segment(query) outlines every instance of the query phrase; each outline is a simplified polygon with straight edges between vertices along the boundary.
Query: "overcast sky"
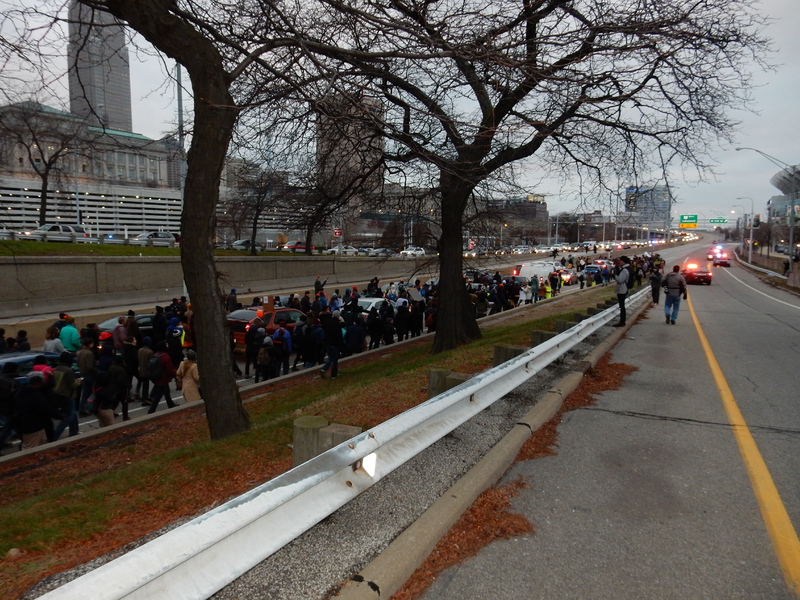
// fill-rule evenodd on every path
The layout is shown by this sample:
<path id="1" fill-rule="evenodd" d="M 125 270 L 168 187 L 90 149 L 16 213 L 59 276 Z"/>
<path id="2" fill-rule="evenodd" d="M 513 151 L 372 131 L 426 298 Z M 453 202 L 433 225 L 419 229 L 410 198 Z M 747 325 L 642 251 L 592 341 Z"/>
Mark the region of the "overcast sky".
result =
<path id="1" fill-rule="evenodd" d="M 797 140 L 800 133 L 800 111 L 797 106 L 797 97 L 800 92 L 800 38 L 797 34 L 798 19 L 798 0 L 762 0 L 761 13 L 773 19 L 765 32 L 774 42 L 775 52 L 769 61 L 777 66 L 775 71 L 755 73 L 757 87 L 752 92 L 757 113 L 738 112 L 731 115 L 742 124 L 733 148 L 709 148 L 711 159 L 718 164 L 716 178 L 704 183 L 675 180 L 677 203 L 673 214 L 697 214 L 701 218 L 735 217 L 730 211 L 741 211 L 737 204 L 745 206 L 745 212 L 750 212 L 751 198 L 755 213 L 766 215 L 766 200 L 781 193 L 768 182 L 779 168 L 757 153 L 749 150 L 735 151 L 736 145 L 753 147 L 792 165 L 800 163 Z M 163 67 L 154 60 L 138 63 L 133 52 L 131 71 L 134 131 L 157 139 L 172 128 L 169 123 L 175 123 L 177 111 L 174 86 L 164 86 Z M 547 200 L 550 213 L 575 210 L 575 200 L 565 200 L 549 195 Z M 554 188 L 529 191 L 553 194 L 558 191 Z M 190 107 L 190 100 L 184 96 L 184 103 Z"/>

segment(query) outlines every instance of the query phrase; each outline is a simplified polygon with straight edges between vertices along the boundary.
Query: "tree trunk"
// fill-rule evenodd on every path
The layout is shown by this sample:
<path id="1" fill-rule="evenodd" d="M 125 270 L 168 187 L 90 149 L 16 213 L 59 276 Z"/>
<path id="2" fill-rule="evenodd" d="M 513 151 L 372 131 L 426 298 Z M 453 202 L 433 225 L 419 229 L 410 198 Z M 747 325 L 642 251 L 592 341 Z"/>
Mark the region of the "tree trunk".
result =
<path id="1" fill-rule="evenodd" d="M 233 100 L 222 80 L 205 77 L 200 81 L 192 77 L 196 100 L 195 104 L 196 124 L 189 152 L 182 218 L 181 258 L 185 280 L 195 315 L 195 335 L 201 384 L 211 437 L 217 439 L 249 429 L 249 418 L 243 407 L 233 372 L 229 338 L 229 328 L 220 298 L 219 284 L 213 251 L 216 209 L 219 193 L 219 181 L 236 117 Z"/>
<path id="2" fill-rule="evenodd" d="M 232 369 L 229 330 L 222 304 L 213 252 L 216 207 L 218 202 L 220 178 L 237 115 L 235 103 L 229 92 L 230 80 L 220 55 L 213 43 L 192 26 L 169 12 L 173 4 L 159 0 L 105 0 L 104 4 L 109 11 L 140 33 L 157 48 L 185 67 L 190 77 L 194 93 L 195 125 L 187 161 L 188 165 L 181 222 L 181 259 L 184 277 L 194 313 L 196 343 L 201 384 L 211 438 L 217 439 L 249 429 L 249 418 L 243 407 Z"/>
<path id="3" fill-rule="evenodd" d="M 462 266 L 462 248 L 463 244 L 462 221 L 464 212 L 471 190 L 467 182 L 455 175 L 443 174 L 440 179 L 442 199 L 442 232 L 439 244 L 440 277 L 438 290 L 436 334 L 432 350 L 433 354 L 455 348 L 459 345 L 481 338 L 481 333 L 476 320 L 474 310 L 465 287 Z"/>
<path id="4" fill-rule="evenodd" d="M 49 174 L 46 170 L 41 176 L 42 183 L 40 193 L 40 205 L 38 222 L 40 227 L 47 224 L 47 213 L 49 198 Z"/>

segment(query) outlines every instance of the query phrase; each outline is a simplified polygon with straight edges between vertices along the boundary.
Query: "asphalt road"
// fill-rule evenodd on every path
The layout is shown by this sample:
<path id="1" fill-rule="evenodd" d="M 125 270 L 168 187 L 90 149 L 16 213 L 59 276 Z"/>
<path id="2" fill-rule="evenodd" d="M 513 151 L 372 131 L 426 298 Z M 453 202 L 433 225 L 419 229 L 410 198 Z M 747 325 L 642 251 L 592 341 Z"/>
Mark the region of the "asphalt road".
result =
<path id="1" fill-rule="evenodd" d="M 490 544 L 475 557 L 445 572 L 426 593 L 424 600 L 525 599 L 779 599 L 796 597 L 787 587 L 775 547 L 797 538 L 790 524 L 800 525 L 800 415 L 796 407 L 800 375 L 797 344 L 800 298 L 768 286 L 735 264 L 730 268 L 716 268 L 712 286 L 689 286 L 690 302 L 683 301 L 677 325 L 665 325 L 663 306 L 652 307 L 613 351 L 613 361 L 637 366 L 619 390 L 604 392 L 594 407 L 567 413 L 559 429 L 558 455 L 517 464 L 506 477 L 524 476 L 530 487 L 522 490 L 513 507 L 534 523 L 536 534 Z M 726 383 L 752 435 L 768 476 L 773 480 L 778 496 L 770 496 L 767 486 L 759 485 L 759 490 L 776 503 L 770 514 L 784 506 L 791 523 L 770 536 L 744 461 L 758 462 L 752 451 L 741 453 L 722 401 Z M 703 261 L 704 244 L 667 251 L 668 267 L 689 257 Z M 701 344 L 700 327 L 708 340 L 710 353 L 720 366 L 724 382 L 715 381 L 709 359 Z M 785 559 L 790 568 L 799 568 L 797 556 Z"/>

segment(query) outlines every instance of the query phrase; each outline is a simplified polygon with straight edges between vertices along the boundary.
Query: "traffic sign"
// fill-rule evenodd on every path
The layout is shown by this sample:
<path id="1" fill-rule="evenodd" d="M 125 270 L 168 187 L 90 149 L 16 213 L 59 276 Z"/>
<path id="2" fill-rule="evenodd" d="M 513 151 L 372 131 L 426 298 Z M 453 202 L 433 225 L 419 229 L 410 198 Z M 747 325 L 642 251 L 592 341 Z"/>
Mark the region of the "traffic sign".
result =
<path id="1" fill-rule="evenodd" d="M 680 228 L 697 228 L 697 223 L 687 223 L 681 222 L 679 225 Z"/>
<path id="2" fill-rule="evenodd" d="M 696 225 L 698 221 L 698 216 L 696 215 L 680 215 L 680 225 L 693 223 Z"/>
<path id="3" fill-rule="evenodd" d="M 343 230 L 340 228 L 335 228 L 334 231 L 334 236 L 337 237 L 341 237 L 343 234 Z"/>
<path id="4" fill-rule="evenodd" d="M 728 222 L 728 220 L 723 218 L 718 218 L 714 219 L 709 219 L 709 223 L 718 223 L 723 224 Z"/>

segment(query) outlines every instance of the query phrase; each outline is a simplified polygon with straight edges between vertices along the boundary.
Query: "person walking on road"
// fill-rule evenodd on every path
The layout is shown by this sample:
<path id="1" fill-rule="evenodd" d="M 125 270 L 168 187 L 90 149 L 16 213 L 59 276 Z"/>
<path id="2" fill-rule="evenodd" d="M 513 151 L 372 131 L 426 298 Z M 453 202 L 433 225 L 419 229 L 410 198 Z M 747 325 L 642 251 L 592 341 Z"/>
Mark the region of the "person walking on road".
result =
<path id="1" fill-rule="evenodd" d="M 674 265 L 671 273 L 667 274 L 664 279 L 665 297 L 665 323 L 675 325 L 677 320 L 680 304 L 681 296 L 684 300 L 688 298 L 686 281 L 680 273 L 680 265 Z"/>
<path id="2" fill-rule="evenodd" d="M 626 325 L 626 310 L 625 303 L 629 287 L 631 283 L 630 270 L 628 266 L 630 263 L 630 259 L 624 255 L 614 260 L 615 266 L 613 276 L 616 283 L 615 288 L 615 292 L 618 302 L 620 314 L 619 322 L 614 325 L 616 327 L 621 327 Z"/>

